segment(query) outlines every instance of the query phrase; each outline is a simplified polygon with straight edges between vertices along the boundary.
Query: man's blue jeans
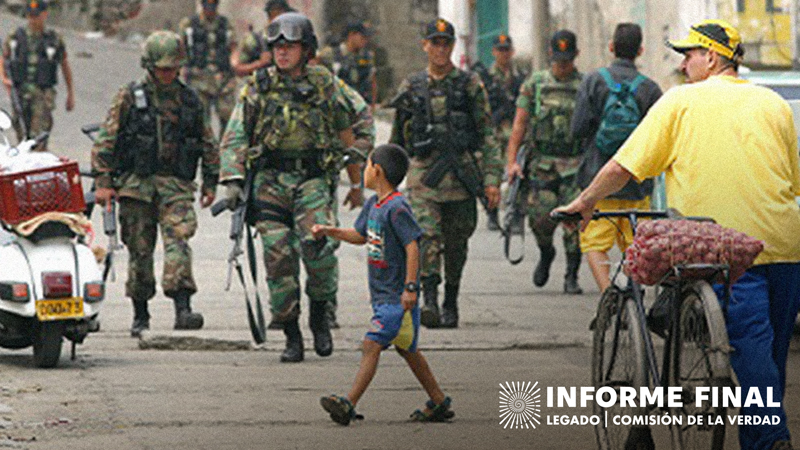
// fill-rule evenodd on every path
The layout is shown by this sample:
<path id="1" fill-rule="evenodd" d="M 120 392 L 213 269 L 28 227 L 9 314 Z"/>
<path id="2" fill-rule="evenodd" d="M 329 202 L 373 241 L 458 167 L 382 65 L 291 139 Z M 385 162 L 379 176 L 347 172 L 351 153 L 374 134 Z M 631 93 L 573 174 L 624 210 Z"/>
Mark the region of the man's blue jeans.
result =
<path id="1" fill-rule="evenodd" d="M 740 410 L 741 415 L 780 417 L 780 425 L 747 425 L 738 427 L 741 450 L 769 450 L 775 441 L 789 440 L 790 436 L 783 407 L 767 408 L 767 387 L 773 387 L 773 399 L 782 405 L 786 379 L 786 366 L 789 346 L 800 303 L 800 263 L 764 264 L 751 268 L 732 287 L 732 297 L 728 307 L 727 328 L 730 343 L 734 350 L 730 357 L 731 365 L 742 388 L 743 402 L 751 387 L 758 387 L 765 407 L 752 406 Z M 718 298 L 723 299 L 723 286 L 717 284 L 714 288 Z"/>

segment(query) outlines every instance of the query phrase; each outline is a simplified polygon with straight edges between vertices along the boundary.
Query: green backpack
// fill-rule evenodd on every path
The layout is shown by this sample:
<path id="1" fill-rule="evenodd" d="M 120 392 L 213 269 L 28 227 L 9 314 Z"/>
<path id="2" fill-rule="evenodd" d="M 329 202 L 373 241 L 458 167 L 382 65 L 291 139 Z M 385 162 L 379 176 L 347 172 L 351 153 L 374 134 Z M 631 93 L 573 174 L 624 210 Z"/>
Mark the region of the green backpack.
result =
<path id="1" fill-rule="evenodd" d="M 646 78 L 640 74 L 630 81 L 615 82 L 607 68 L 601 68 L 599 72 L 610 90 L 609 94 L 604 106 L 601 122 L 595 137 L 595 145 L 603 156 L 613 156 L 638 125 L 641 120 L 641 112 L 635 98 L 636 89 Z"/>

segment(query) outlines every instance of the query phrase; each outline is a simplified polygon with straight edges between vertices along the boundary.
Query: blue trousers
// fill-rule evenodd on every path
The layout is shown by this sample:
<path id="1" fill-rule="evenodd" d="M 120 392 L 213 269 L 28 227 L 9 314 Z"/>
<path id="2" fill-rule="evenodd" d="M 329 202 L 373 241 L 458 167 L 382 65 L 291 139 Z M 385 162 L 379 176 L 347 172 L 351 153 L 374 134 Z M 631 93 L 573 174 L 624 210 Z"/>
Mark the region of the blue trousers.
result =
<path id="1" fill-rule="evenodd" d="M 743 402 L 750 387 L 758 387 L 765 407 L 753 406 L 741 409 L 740 414 L 754 416 L 780 416 L 780 424 L 760 425 L 746 425 L 738 427 L 741 450 L 769 450 L 775 441 L 790 440 L 790 435 L 786 422 L 786 414 L 783 406 L 767 408 L 767 387 L 773 387 L 773 400 L 782 404 L 786 381 L 786 367 L 789 346 L 796 317 L 800 308 L 800 263 L 780 263 L 756 266 L 747 271 L 732 287 L 732 296 L 728 309 L 726 326 L 730 343 L 734 350 L 730 357 L 730 362 L 743 391 Z M 723 286 L 718 284 L 714 288 L 719 298 L 723 298 Z"/>

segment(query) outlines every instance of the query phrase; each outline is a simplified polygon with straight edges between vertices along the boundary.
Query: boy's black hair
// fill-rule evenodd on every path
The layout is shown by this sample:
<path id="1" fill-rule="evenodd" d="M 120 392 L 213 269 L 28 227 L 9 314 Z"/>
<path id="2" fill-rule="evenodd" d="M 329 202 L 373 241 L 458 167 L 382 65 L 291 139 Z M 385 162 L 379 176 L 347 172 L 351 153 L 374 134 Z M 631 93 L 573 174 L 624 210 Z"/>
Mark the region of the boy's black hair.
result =
<path id="1" fill-rule="evenodd" d="M 400 146 L 393 144 L 386 144 L 377 147 L 370 155 L 369 157 L 373 164 L 377 164 L 381 166 L 385 174 L 387 180 L 393 187 L 397 187 L 403 180 L 407 173 L 409 165 L 409 159 L 405 150 Z"/>
<path id="2" fill-rule="evenodd" d="M 639 25 L 632 23 L 619 23 L 616 28 L 613 36 L 614 52 L 616 57 L 630 60 L 634 60 L 637 56 L 642 43 L 642 31 Z"/>

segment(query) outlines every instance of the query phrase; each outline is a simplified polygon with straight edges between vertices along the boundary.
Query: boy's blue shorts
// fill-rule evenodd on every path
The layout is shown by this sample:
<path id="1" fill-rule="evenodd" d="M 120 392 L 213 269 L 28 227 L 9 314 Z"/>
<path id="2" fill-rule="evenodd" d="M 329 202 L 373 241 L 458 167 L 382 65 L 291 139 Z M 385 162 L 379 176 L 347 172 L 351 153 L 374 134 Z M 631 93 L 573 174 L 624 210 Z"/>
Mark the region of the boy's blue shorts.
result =
<path id="1" fill-rule="evenodd" d="M 396 347 L 413 353 L 416 352 L 420 322 L 420 310 L 417 305 L 410 311 L 404 311 L 401 304 L 373 304 L 373 316 L 371 320 L 371 326 L 365 337 L 370 340 L 381 344 L 385 349 L 392 345 Z"/>

